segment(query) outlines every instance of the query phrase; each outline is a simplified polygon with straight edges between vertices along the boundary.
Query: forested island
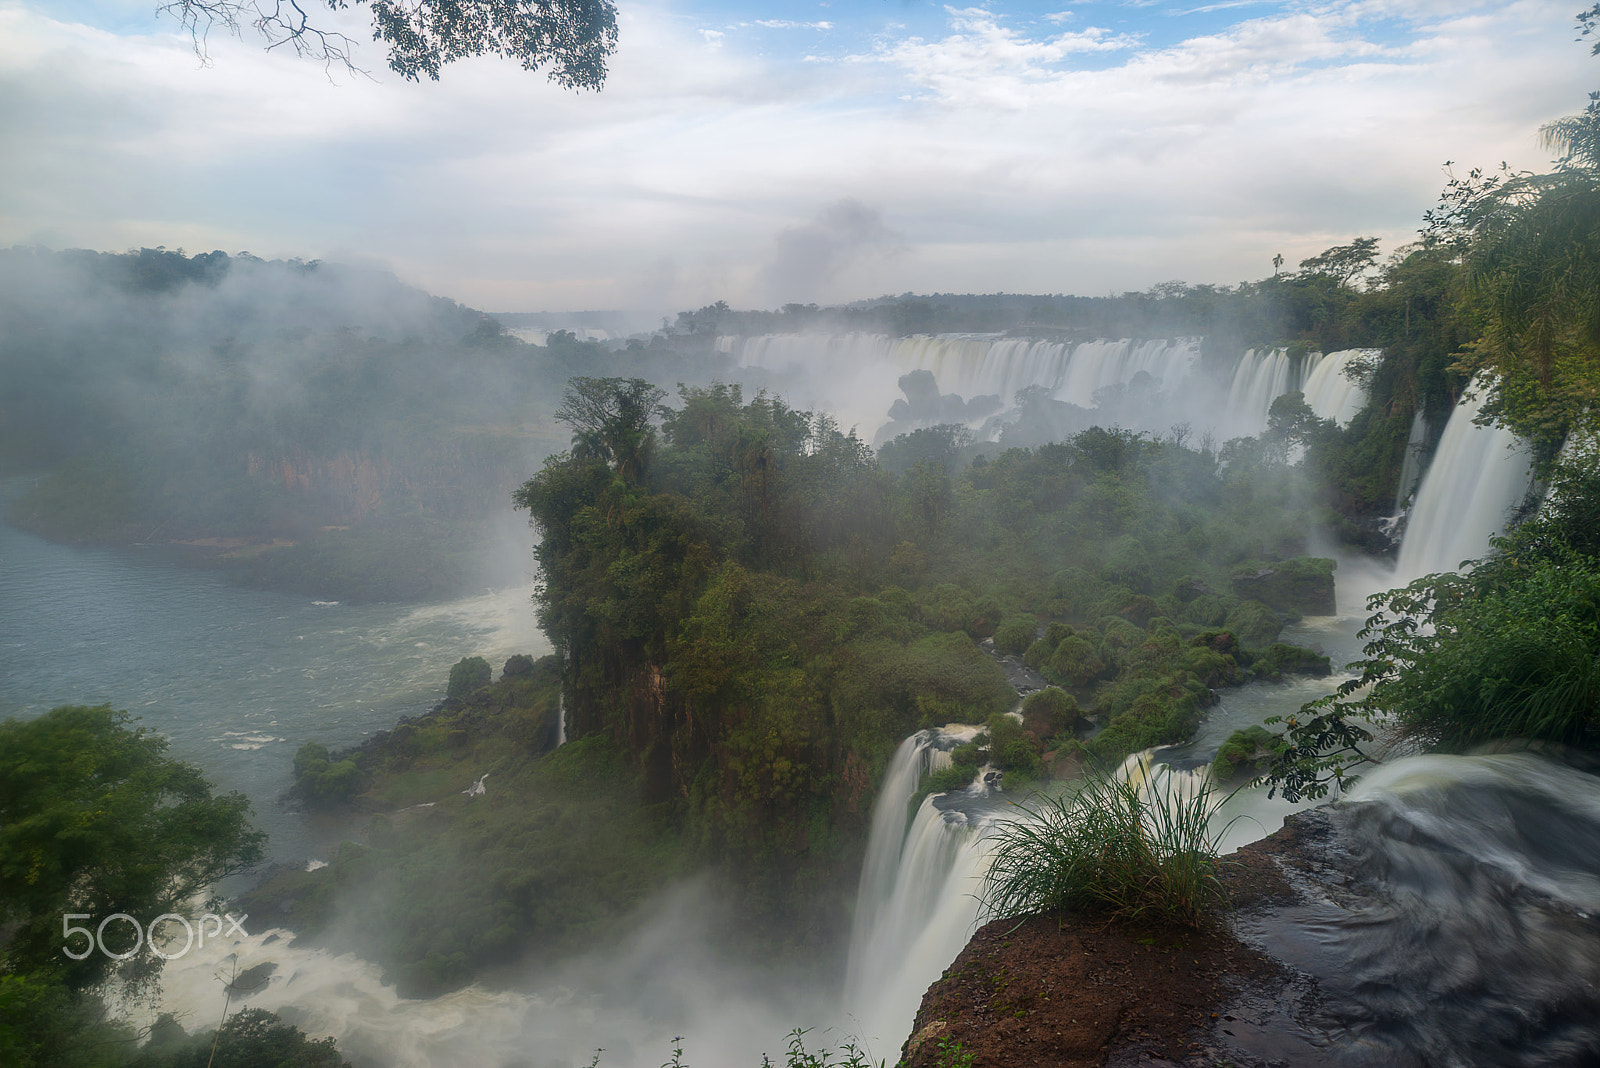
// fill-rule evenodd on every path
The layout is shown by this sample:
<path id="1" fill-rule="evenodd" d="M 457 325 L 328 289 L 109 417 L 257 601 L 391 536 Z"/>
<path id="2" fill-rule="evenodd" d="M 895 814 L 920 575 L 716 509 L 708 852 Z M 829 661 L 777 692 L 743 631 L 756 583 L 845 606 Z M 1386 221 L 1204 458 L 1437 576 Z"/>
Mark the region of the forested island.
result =
<path id="1" fill-rule="evenodd" d="M 1492 742 L 1592 754 L 1600 696 L 1600 486 L 1592 451 L 1600 326 L 1600 103 L 1548 130 L 1560 160 L 1550 174 L 1472 175 L 1452 184 L 1416 243 L 1384 258 L 1362 237 L 1269 278 L 1233 287 L 1174 283 L 1120 298 L 916 296 L 763 312 L 703 307 L 650 336 L 608 345 L 561 332 L 529 345 L 490 317 L 360 270 L 214 254 L 4 252 L 0 465 L 37 481 L 8 505 L 7 522 L 65 542 L 161 546 L 253 584 L 339 600 L 439 599 L 498 579 L 486 560 L 493 516 L 510 499 L 536 531 L 538 621 L 555 653 L 459 663 L 437 708 L 347 751 L 299 745 L 292 772 L 299 804 L 345 821 L 350 839 L 324 867 L 280 867 L 247 897 L 251 913 L 379 963 L 404 997 L 437 997 L 537 953 L 553 958 L 626 938 L 636 908 L 687 874 L 707 871 L 726 911 L 727 954 L 838 975 L 877 800 L 898 749 L 916 733 L 964 723 L 972 733 L 920 776 L 905 814 L 992 773 L 1010 798 L 1103 774 L 1133 754 L 1190 741 L 1208 710 L 1236 686 L 1347 669 L 1336 692 L 1206 753 L 1215 782 L 1266 781 L 1289 797 L 1321 797 L 1366 771 L 1379 726 L 1418 751 L 1461 752 Z M 83 964 L 60 954 L 60 916 L 180 910 L 197 891 L 261 859 L 242 796 L 222 793 L 113 708 L 72 706 L 0 728 L 1 1052 L 20 1065 L 201 1063 L 202 1045 L 165 1022 L 144 1046 L 103 1012 L 101 995 L 158 982 L 162 964 L 147 943 Z M 791 406 L 779 370 L 735 361 L 722 339 L 803 331 L 996 334 L 1051 341 L 1201 337 L 1192 375 L 1218 377 L 1267 352 L 1304 379 L 1312 355 L 1371 350 L 1340 365 L 1367 401 L 1348 422 L 1318 415 L 1299 389 L 1272 396 L 1260 432 L 1218 441 L 1179 423 L 1157 433 L 1116 417 L 1170 401 L 1150 372 L 1096 391 L 1091 407 L 1025 389 L 984 411 L 908 371 L 895 435 L 877 446 L 827 412 Z M 1347 666 L 1280 637 L 1287 624 L 1333 613 L 1338 572 L 1322 547 L 1388 553 L 1408 455 L 1436 449 L 1463 393 L 1484 394 L 1482 417 L 1520 435 L 1539 481 L 1514 526 L 1469 571 L 1432 574 L 1374 599 L 1365 658 Z M 266 1016 L 240 1013 L 223 1026 L 269 1063 L 337 1064 L 341 1053 Z M 1019 911 L 1096 912 L 1080 898 L 1046 896 Z"/>

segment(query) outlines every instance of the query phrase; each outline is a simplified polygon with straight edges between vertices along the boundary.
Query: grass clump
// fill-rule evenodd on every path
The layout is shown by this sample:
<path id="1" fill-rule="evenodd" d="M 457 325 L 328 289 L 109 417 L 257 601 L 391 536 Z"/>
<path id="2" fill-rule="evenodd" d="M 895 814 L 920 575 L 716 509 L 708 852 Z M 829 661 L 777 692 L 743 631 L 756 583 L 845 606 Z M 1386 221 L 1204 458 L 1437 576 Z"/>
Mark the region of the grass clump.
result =
<path id="1" fill-rule="evenodd" d="M 1117 918 L 1197 928 L 1211 907 L 1221 902 L 1223 893 L 1217 874 L 1217 836 L 1211 833 L 1208 821 L 1222 801 L 1204 789 L 1188 795 L 1168 776 L 1147 779 L 1143 787 L 1100 767 L 1092 767 L 1076 789 L 1059 795 L 1037 795 L 1017 807 L 1020 813 L 993 832 L 994 858 L 981 896 L 992 916 L 1063 913 L 1097 914 Z"/>

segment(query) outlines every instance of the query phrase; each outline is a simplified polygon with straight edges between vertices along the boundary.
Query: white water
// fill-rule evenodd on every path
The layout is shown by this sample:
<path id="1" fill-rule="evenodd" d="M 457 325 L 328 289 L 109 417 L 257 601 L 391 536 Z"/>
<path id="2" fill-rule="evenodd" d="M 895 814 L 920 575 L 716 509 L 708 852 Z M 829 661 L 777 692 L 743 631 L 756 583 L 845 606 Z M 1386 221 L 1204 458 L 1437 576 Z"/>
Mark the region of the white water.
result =
<path id="1" fill-rule="evenodd" d="M 982 728 L 959 725 L 920 732 L 900 744 L 874 806 L 871 835 L 858 898 L 843 1000 L 867 1041 L 880 1050 L 899 1049 L 927 986 L 957 954 L 970 936 L 978 905 L 976 895 L 986 866 L 981 829 L 988 817 L 981 776 L 961 807 L 939 808 L 932 796 L 923 800 L 907 832 L 905 812 L 923 774 L 934 768 L 936 754 L 977 735 Z"/>
<path id="2" fill-rule="evenodd" d="M 1403 459 L 1401 474 L 1397 485 L 1394 510 L 1397 515 L 1401 512 L 1417 488 L 1423 472 L 1424 459 L 1421 455 L 1430 430 L 1424 412 L 1418 410 L 1414 416 Z"/>
<path id="3" fill-rule="evenodd" d="M 1366 391 L 1344 374 L 1352 361 L 1376 358 L 1381 350 L 1367 349 L 1339 350 L 1324 356 L 1313 355 L 1311 368 L 1306 375 L 1302 391 L 1307 404 L 1319 418 L 1331 419 L 1345 427 L 1366 404 L 1368 399 Z"/>
<path id="4" fill-rule="evenodd" d="M 1486 393 L 1476 381 L 1451 415 L 1433 460 L 1421 482 L 1401 547 L 1394 579 L 1398 586 L 1430 573 L 1456 570 L 1463 560 L 1478 558 L 1489 548 L 1491 536 L 1505 531 L 1508 515 L 1529 489 L 1531 460 L 1515 434 L 1502 428 L 1476 426 L 1473 421 L 1484 405 Z"/>
<path id="5" fill-rule="evenodd" d="M 441 1068 L 470 1065 L 485 1068 L 580 1068 L 601 1048 L 603 1068 L 657 1068 L 680 1043 L 689 1064 L 756 1068 L 763 1053 L 780 1054 L 789 1031 L 832 1015 L 816 994 L 767 975 L 738 970 L 710 957 L 703 949 L 717 920 L 700 887 L 691 884 L 653 904 L 651 919 L 626 935 L 611 952 L 509 977 L 505 989 L 478 984 L 432 999 L 403 998 L 383 979 L 381 967 L 358 957 L 292 944 L 292 933 L 247 923 L 249 937 L 213 942 L 165 965 L 158 1004 L 122 1006 L 132 1023 L 148 1026 L 159 1012 L 172 1012 L 190 1033 L 216 1027 L 225 1005 L 224 985 L 233 974 L 261 964 L 276 965 L 263 989 L 231 1000 L 230 1014 L 249 1007 L 269 1010 L 313 1036 L 334 1036 L 341 1054 L 359 1068 Z"/>
<path id="6" fill-rule="evenodd" d="M 1160 406 L 1121 418 L 1142 420 L 1137 428 L 1163 432 L 1176 422 L 1189 422 L 1196 431 L 1210 432 L 1217 441 L 1263 431 L 1272 400 L 1300 386 L 1306 363 L 1281 350 L 1251 350 L 1240 357 L 1223 384 L 1199 370 L 1200 346 L 1198 339 L 1105 339 L 1076 343 L 986 335 L 891 336 L 858 334 L 796 334 L 720 338 L 719 347 L 740 367 L 769 373 L 781 379 L 785 394 L 798 403 L 834 411 L 842 426 L 854 426 L 867 438 L 885 424 L 888 407 L 899 397 L 898 377 L 916 369 L 932 372 L 940 392 L 968 398 L 993 395 L 1008 407 L 1023 388 L 1041 387 L 1055 400 L 1090 409 L 1103 388 L 1128 385 L 1144 373 L 1165 396 Z M 1315 359 L 1332 363 L 1325 372 L 1328 416 L 1347 420 L 1365 399 L 1338 371 L 1362 349 Z"/>

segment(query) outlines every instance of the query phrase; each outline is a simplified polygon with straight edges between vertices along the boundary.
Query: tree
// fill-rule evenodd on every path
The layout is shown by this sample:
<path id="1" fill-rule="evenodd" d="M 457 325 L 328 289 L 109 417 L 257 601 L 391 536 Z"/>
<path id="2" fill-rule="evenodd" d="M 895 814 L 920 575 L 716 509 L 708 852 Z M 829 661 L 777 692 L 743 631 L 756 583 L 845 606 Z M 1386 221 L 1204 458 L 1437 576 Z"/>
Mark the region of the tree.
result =
<path id="1" fill-rule="evenodd" d="M 1347 245 L 1333 247 L 1300 263 L 1301 268 L 1307 275 L 1324 275 L 1334 279 L 1342 286 L 1350 285 L 1355 277 L 1375 264 L 1379 239 L 1375 237 L 1358 237 Z"/>
<path id="2" fill-rule="evenodd" d="M 617 473 L 630 483 L 638 483 L 642 478 L 655 447 L 655 432 L 651 422 L 666 391 L 641 379 L 579 377 L 572 378 L 561 405 L 554 414 L 555 419 L 574 429 L 574 458 L 601 460 L 613 465 Z"/>
<path id="3" fill-rule="evenodd" d="M 612 0 L 323 0 L 331 11 L 365 3 L 371 6 L 374 39 L 387 44 L 389 68 L 411 82 L 425 76 L 438 81 L 441 66 L 465 58 L 492 54 L 519 61 L 526 71 L 548 66 L 550 80 L 566 88 L 600 90 L 607 76 L 607 61 L 617 44 L 616 8 Z M 269 50 L 287 46 L 299 55 L 360 72 L 353 59 L 354 40 L 337 30 L 316 25 L 302 0 L 172 0 L 157 10 L 175 16 L 192 35 L 197 54 L 205 57 L 205 39 L 216 25 L 238 36 L 245 25 L 265 39 Z"/>
<path id="4" fill-rule="evenodd" d="M 1440 208 L 1429 214 L 1428 239 L 1461 249 L 1467 306 L 1483 325 L 1483 335 L 1464 369 L 1491 371 L 1495 385 L 1483 414 L 1533 441 L 1540 460 L 1549 461 L 1574 425 L 1594 427 L 1596 399 L 1600 399 L 1600 94 L 1593 94 L 1585 111 L 1544 126 L 1541 131 L 1544 144 L 1557 154 L 1554 170 L 1544 174 L 1508 171 L 1486 177 L 1479 169 L 1447 185 Z"/>
<path id="5" fill-rule="evenodd" d="M 8 720 L 0 725 L 0 930 L 11 931 L 2 959 L 8 973 L 31 975 L 77 992 L 111 977 L 114 967 L 131 982 L 152 979 L 161 963 L 145 938 L 121 965 L 97 949 L 76 961 L 63 952 L 64 915 L 88 915 L 79 925 L 94 928 L 107 917 L 123 913 L 145 926 L 165 913 L 183 913 L 195 895 L 222 878 L 242 872 L 260 861 L 266 836 L 248 825 L 249 802 L 239 792 L 216 796 L 198 768 L 166 756 L 167 741 L 149 729 L 129 727 L 130 715 L 104 706 L 62 706 L 32 721 Z M 120 953 L 133 947 L 131 925 L 118 920 L 99 934 L 108 951 Z"/>
<path id="6" fill-rule="evenodd" d="M 487 660 L 480 656 L 463 657 L 450 670 L 446 697 L 454 699 L 463 699 L 488 686 L 492 676 L 492 669 Z"/>

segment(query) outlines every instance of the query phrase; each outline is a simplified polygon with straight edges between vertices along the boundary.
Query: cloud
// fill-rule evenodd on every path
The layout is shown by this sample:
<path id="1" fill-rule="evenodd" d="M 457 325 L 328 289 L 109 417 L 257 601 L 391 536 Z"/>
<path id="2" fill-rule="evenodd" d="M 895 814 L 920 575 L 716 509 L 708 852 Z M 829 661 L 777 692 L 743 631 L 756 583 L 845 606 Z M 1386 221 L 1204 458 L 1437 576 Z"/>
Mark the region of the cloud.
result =
<path id="1" fill-rule="evenodd" d="M 1442 185 L 1441 161 L 1542 167 L 1537 124 L 1582 108 L 1593 71 L 1563 9 L 1540 0 L 1367 0 L 1308 4 L 1231 23 L 1212 15 L 1207 33 L 1175 38 L 1165 14 L 1136 15 L 1112 30 L 1009 19 L 1002 5 L 948 9 L 942 29 L 912 31 L 840 18 L 826 34 L 702 32 L 703 21 L 648 1 L 622 8 L 622 43 L 603 94 L 565 92 L 502 61 L 454 64 L 439 84 L 410 85 L 388 76 L 330 84 L 321 68 L 227 38 L 212 41 L 213 66 L 199 69 L 186 39 L 161 22 L 138 34 L 69 23 L 17 0 L 0 3 L 0 240 L 118 249 L 143 243 L 324 259 L 342 249 L 363 250 L 418 286 L 499 311 L 642 305 L 665 313 L 723 298 L 748 303 L 843 299 L 904 291 L 1104 292 L 1143 287 L 1165 278 L 1228 282 L 1267 275 L 1274 252 L 1295 262 L 1360 233 L 1405 240 Z M 773 52 L 772 39 L 805 42 L 790 55 Z"/>
<path id="2" fill-rule="evenodd" d="M 785 228 L 775 238 L 772 256 L 761 272 L 761 294 L 773 305 L 836 297 L 840 276 L 865 263 L 904 251 L 903 237 L 886 226 L 879 210 L 847 196 L 827 206 L 806 224 Z"/>
<path id="3" fill-rule="evenodd" d="M 1130 49 L 1138 43 L 1135 37 L 1095 27 L 1035 39 L 1001 24 L 999 18 L 985 8 L 946 8 L 954 34 L 932 42 L 917 37 L 882 45 L 872 53 L 852 56 L 853 61 L 883 63 L 901 69 L 912 83 L 925 88 L 944 104 L 973 107 L 992 106 L 1011 108 L 1025 105 L 1027 84 L 1050 80 L 1064 70 L 1065 60 L 1088 53 L 1104 53 Z"/>
<path id="4" fill-rule="evenodd" d="M 744 25 L 753 25 L 769 29 L 801 29 L 830 30 L 834 28 L 834 23 L 827 21 L 815 21 L 809 22 L 773 19 L 761 19 Z"/>

